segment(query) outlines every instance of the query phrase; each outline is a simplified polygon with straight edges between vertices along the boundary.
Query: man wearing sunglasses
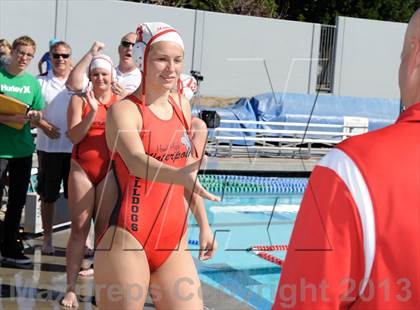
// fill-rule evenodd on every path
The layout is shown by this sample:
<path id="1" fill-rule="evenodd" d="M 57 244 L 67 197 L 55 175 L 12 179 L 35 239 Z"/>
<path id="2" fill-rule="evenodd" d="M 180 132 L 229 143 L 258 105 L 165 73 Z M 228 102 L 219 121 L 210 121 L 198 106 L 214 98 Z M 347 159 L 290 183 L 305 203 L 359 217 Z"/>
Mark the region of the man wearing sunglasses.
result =
<path id="1" fill-rule="evenodd" d="M 43 118 L 37 125 L 39 128 L 37 136 L 36 145 L 38 157 L 38 166 L 37 191 L 41 199 L 41 215 L 44 233 L 42 251 L 43 254 L 54 254 L 54 249 L 52 242 L 52 231 L 55 209 L 55 203 L 59 197 L 61 184 L 63 181 L 64 193 L 64 197 L 67 198 L 67 181 L 69 173 L 72 148 L 72 144 L 65 134 L 67 130 L 67 110 L 71 95 L 65 85 L 71 70 L 71 48 L 65 41 L 57 41 L 50 46 L 49 54 L 51 61 L 52 69 L 37 77 L 42 89 L 42 94 L 45 100 L 45 107 L 43 111 Z"/>
<path id="2" fill-rule="evenodd" d="M 54 38 L 49 41 L 49 49 L 41 58 L 38 63 L 38 67 L 39 73 L 40 75 L 46 73 L 52 69 L 52 67 L 50 53 L 51 46 L 59 41 L 58 39 Z M 43 64 L 46 63 L 46 71 L 43 71 Z"/>
<path id="3" fill-rule="evenodd" d="M 13 115 L 0 114 L 0 179 L 8 168 L 9 184 L 7 209 L 4 221 L 4 236 L 0 248 L 3 261 L 13 264 L 26 264 L 31 262 L 30 258 L 24 255 L 22 242 L 18 232 L 23 208 L 26 202 L 26 196 L 31 175 L 32 161 L 32 154 L 35 148 L 33 138 L 30 131 L 30 121 L 38 121 L 42 115 L 41 111 L 44 104 L 39 84 L 33 76 L 24 71 L 33 59 L 36 48 L 35 42 L 29 36 L 22 36 L 13 41 L 10 61 L 6 66 L 0 69 L 0 91 L 6 95 L 14 98 L 26 104 L 29 110 L 26 115 L 17 114 Z M 21 129 L 10 127 L 2 122 L 14 122 L 24 125 Z"/>
<path id="4" fill-rule="evenodd" d="M 123 36 L 118 47 L 119 59 L 119 64 L 115 68 L 115 75 L 113 79 L 112 91 L 121 98 L 123 98 L 132 93 L 137 89 L 141 81 L 141 73 L 133 61 L 132 56 L 133 48 L 136 38 L 136 33 L 130 32 Z M 79 92 L 82 91 L 86 91 L 89 82 L 86 74 L 89 64 L 94 56 L 101 53 L 105 47 L 104 43 L 96 41 L 85 55 L 77 64 L 72 71 L 66 84 L 66 85 L 70 90 Z"/>

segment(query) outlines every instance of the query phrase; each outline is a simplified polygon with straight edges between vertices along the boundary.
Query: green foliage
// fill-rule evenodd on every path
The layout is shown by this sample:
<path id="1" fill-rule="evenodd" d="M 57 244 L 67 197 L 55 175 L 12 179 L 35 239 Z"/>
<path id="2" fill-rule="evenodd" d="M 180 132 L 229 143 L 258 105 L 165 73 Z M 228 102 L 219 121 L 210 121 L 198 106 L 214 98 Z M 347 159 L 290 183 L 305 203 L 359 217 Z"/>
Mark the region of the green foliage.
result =
<path id="1" fill-rule="evenodd" d="M 283 18 L 294 20 L 327 24 L 335 24 L 335 20 L 337 16 L 345 16 L 390 21 L 403 22 L 407 22 L 416 9 L 420 7 L 420 0 L 124 0 L 128 1 L 194 9 L 227 13 L 276 18 Z"/>
<path id="2" fill-rule="evenodd" d="M 335 18 L 338 16 L 345 16 L 380 20 L 402 22 L 407 22 L 416 9 L 420 7 L 420 0 L 314 0 L 310 1 L 306 0 L 277 0 L 279 8 L 286 4 L 288 7 L 287 14 L 284 16 L 288 19 L 327 24 L 335 24 Z"/>
<path id="3" fill-rule="evenodd" d="M 161 5 L 187 8 L 210 11 L 245 15 L 265 17 L 275 18 L 278 16 L 277 9 L 277 5 L 275 0 L 125 0 L 128 1 Z"/>

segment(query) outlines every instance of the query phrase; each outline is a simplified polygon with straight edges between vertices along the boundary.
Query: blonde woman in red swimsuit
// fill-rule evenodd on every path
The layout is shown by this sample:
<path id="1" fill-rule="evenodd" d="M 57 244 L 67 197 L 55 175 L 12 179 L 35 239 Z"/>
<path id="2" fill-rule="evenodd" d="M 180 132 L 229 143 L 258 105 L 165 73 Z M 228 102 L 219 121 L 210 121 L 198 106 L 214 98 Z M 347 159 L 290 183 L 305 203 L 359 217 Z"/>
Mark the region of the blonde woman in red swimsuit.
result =
<path id="1" fill-rule="evenodd" d="M 68 111 L 68 130 L 67 134 L 73 145 L 72 158 L 68 184 L 68 202 L 71 220 L 71 232 L 67 247 L 66 256 L 67 292 L 61 302 L 62 306 L 69 307 L 77 307 L 78 303 L 75 288 L 77 277 L 85 251 L 85 242 L 89 232 L 91 220 L 99 205 L 108 203 L 116 195 L 114 187 L 106 188 L 106 175 L 110 165 L 110 156 L 105 137 L 105 125 L 107 109 L 117 100 L 117 96 L 112 92 L 111 87 L 113 79 L 113 67 L 111 59 L 105 55 L 96 55 L 92 60 L 88 70 L 91 87 L 85 94 L 72 96 Z"/>
<path id="2" fill-rule="evenodd" d="M 113 105 L 107 116 L 106 135 L 109 148 L 113 151 L 112 168 L 118 190 L 118 198 L 112 213 L 109 227 L 100 238 L 95 253 L 95 277 L 96 299 L 99 307 L 105 309 L 142 309 L 149 289 L 156 309 L 198 309 L 203 308 L 200 290 L 200 281 L 190 252 L 187 245 L 186 232 L 188 211 L 184 204 L 184 195 L 190 201 L 191 193 L 195 192 L 193 200 L 204 198 L 218 202 L 219 198 L 209 193 L 195 180 L 199 162 L 192 158 L 195 152 L 190 133 L 191 117 L 189 102 L 181 93 L 171 94 L 171 90 L 179 81 L 179 77 L 183 69 L 184 46 L 178 31 L 163 23 L 145 23 L 139 26 L 133 56 L 143 73 L 142 84 L 134 94 Z M 200 259 L 209 259 L 214 253 L 213 236 L 201 203 L 193 211 L 200 226 L 200 246 L 203 250 Z"/>

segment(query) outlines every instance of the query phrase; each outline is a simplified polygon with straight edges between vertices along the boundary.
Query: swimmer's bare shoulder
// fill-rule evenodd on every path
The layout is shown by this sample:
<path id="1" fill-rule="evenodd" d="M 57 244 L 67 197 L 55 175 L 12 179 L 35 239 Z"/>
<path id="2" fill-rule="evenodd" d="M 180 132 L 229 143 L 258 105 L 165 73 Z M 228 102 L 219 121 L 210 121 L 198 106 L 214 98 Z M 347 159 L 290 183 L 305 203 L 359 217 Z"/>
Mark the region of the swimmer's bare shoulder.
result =
<path id="1" fill-rule="evenodd" d="M 128 99 L 123 99 L 113 104 L 108 111 L 107 115 L 107 119 L 109 116 L 111 120 L 114 120 L 115 118 L 120 119 L 122 116 L 124 121 L 128 122 L 129 125 L 131 119 L 136 119 L 141 118 L 141 114 L 136 104 L 132 101 Z"/>
<path id="2" fill-rule="evenodd" d="M 121 131 L 129 132 L 130 131 L 138 132 L 142 127 L 142 117 L 140 112 L 136 104 L 131 101 L 132 100 L 124 99 L 115 103 L 109 108 L 107 112 L 106 127 L 106 139 L 109 146 L 114 145 L 114 141 Z"/>

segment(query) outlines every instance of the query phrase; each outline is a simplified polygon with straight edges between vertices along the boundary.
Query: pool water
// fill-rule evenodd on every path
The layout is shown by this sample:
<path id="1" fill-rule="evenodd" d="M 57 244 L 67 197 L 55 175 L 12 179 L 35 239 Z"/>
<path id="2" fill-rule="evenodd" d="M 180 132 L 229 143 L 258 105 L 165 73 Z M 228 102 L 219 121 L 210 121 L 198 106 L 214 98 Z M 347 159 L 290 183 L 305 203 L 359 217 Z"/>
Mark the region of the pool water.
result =
<path id="1" fill-rule="evenodd" d="M 270 309 L 276 293 L 280 272 L 280 267 L 257 256 L 247 249 L 255 245 L 287 245 L 289 241 L 298 209 L 302 198 L 302 194 L 288 194 L 269 195 L 259 194 L 252 197 L 243 195 L 225 195 L 220 203 L 206 201 L 207 214 L 218 244 L 218 249 L 214 258 L 208 261 L 198 263 L 198 269 L 201 280 L 241 300 L 246 301 L 249 305 L 258 309 Z M 189 240 L 198 240 L 199 229 L 190 218 Z M 269 253 L 281 259 L 285 258 L 286 251 L 270 251 Z M 198 246 L 190 245 L 191 251 L 197 251 Z M 197 257 L 197 252 L 192 254 Z"/>

